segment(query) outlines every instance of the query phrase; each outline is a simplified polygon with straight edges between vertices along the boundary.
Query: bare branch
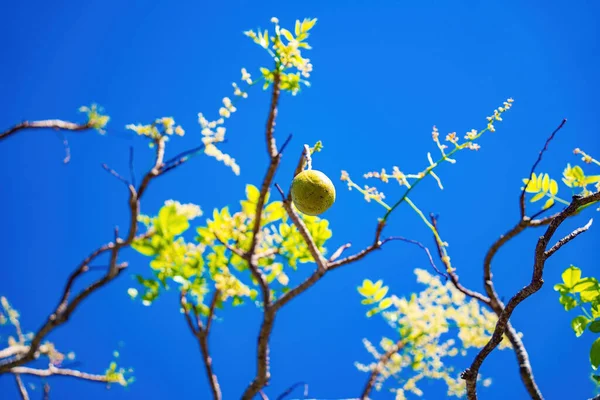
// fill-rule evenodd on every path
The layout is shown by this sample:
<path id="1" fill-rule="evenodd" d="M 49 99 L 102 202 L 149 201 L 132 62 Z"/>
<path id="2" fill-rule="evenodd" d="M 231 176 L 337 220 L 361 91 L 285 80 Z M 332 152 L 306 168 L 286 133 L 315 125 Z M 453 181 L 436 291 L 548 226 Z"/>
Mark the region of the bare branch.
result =
<path id="1" fill-rule="evenodd" d="M 328 262 L 330 263 L 334 261 L 340 257 L 345 250 L 351 247 L 351 243 L 346 243 L 338 248 L 332 255 L 329 259 Z"/>
<path id="2" fill-rule="evenodd" d="M 188 327 L 194 336 L 197 336 L 198 332 L 196 327 L 192 320 L 190 313 L 187 306 L 188 302 L 186 297 L 187 293 L 186 291 L 182 289 L 180 293 L 180 304 L 183 310 L 183 313 Z M 201 322 L 197 319 L 197 324 L 199 329 L 201 329 Z"/>
<path id="3" fill-rule="evenodd" d="M 293 136 L 294 135 L 290 134 L 285 141 L 281 147 L 281 148 L 278 152 L 279 154 L 283 153 L 285 149 L 290 142 Z"/>
<path id="4" fill-rule="evenodd" d="M 14 377 L 22 400 L 29 400 L 29 396 L 27 391 L 23 383 L 19 374 L 15 374 Z"/>
<path id="5" fill-rule="evenodd" d="M 310 235 L 306 226 L 298 214 L 294 211 L 292 207 L 292 203 L 286 199 L 283 200 L 283 205 L 287 213 L 294 224 L 303 238 L 307 246 L 310 253 L 318 267 L 318 269 L 324 272 L 326 267 L 326 261 L 321 253 L 318 249 L 316 244 Z"/>
<path id="6" fill-rule="evenodd" d="M 52 376 L 62 376 L 71 377 L 84 380 L 96 382 L 110 383 L 111 382 L 106 375 L 91 374 L 71 369 L 66 369 L 58 368 L 50 363 L 47 369 L 40 369 L 25 367 L 13 367 L 10 372 L 19 375 L 30 375 L 44 378 Z"/>
<path id="7" fill-rule="evenodd" d="M 308 384 L 304 382 L 298 382 L 292 385 L 278 396 L 275 400 L 283 400 L 297 388 L 301 386 L 304 386 L 304 396 L 305 398 L 308 394 Z"/>
<path id="8" fill-rule="evenodd" d="M 525 197 L 525 190 L 530 180 L 532 175 L 537 167 L 541 161 L 544 153 L 548 150 L 549 145 L 558 131 L 560 131 L 567 121 L 566 119 L 563 119 L 559 126 L 555 129 L 547 139 L 541 151 L 540 151 L 537 159 L 533 165 L 529 174 L 527 178 L 527 182 L 524 186 L 521 192 L 519 201 L 521 220 L 526 216 Z"/>
<path id="9" fill-rule="evenodd" d="M 220 296 L 220 290 L 216 289 L 213 295 L 212 301 L 211 301 L 209 309 L 209 313 L 207 319 L 206 328 L 207 336 L 210 331 L 210 330 L 214 316 L 214 314 L 217 302 Z"/>
<path id="10" fill-rule="evenodd" d="M 468 289 L 461 284 L 455 270 L 451 269 L 447 259 L 444 257 L 437 240 L 435 240 L 440 258 L 445 264 L 452 283 L 460 291 L 466 295 L 476 299 L 485 304 L 493 310 L 498 317 L 504 309 L 504 305 L 494 290 L 491 275 L 491 262 L 494 256 L 500 248 L 505 243 L 520 232 L 512 232 L 520 229 L 520 224 L 506 235 L 502 236 L 490 249 L 487 254 L 484 263 L 484 274 L 489 274 L 489 279 L 485 279 L 485 287 L 487 292 L 490 296 L 489 298 L 478 292 Z M 542 400 L 542 395 L 535 381 L 529 360 L 529 356 L 521 339 L 517 332 L 508 321 L 507 326 L 506 334 L 512 346 L 518 361 L 520 375 L 525 387 L 532 399 L 537 400 Z M 437 219 L 432 213 L 430 216 L 433 226 L 437 231 Z M 530 221 L 526 218 L 525 222 Z"/>
<path id="11" fill-rule="evenodd" d="M 122 182 L 128 187 L 131 185 L 128 181 L 113 169 L 109 167 L 108 166 L 107 164 L 103 163 L 102 165 L 103 169 L 107 171 L 110 174 Z"/>
<path id="12" fill-rule="evenodd" d="M 183 309 L 186 322 L 190 330 L 198 342 L 200 348 L 205 370 L 211 389 L 214 400 L 222 400 L 222 395 L 218 379 L 212 368 L 212 359 L 210 355 L 208 342 L 209 332 L 217 301 L 220 291 L 216 290 L 213 295 L 213 298 L 211 302 L 207 319 L 206 328 L 196 314 L 196 327 L 193 323 L 187 305 L 186 291 L 182 290 L 180 294 L 180 303 Z"/>
<path id="13" fill-rule="evenodd" d="M 43 400 L 49 400 L 50 396 L 50 386 L 48 383 L 44 383 L 43 390 Z"/>
<path id="14" fill-rule="evenodd" d="M 507 328 L 508 321 L 514 310 L 520 303 L 540 289 L 543 284 L 543 274 L 545 263 L 548 257 L 546 250 L 549 242 L 560 225 L 570 216 L 577 212 L 578 208 L 585 205 L 600 201 L 600 191 L 591 195 L 583 197 L 579 196 L 574 196 L 570 205 L 561 212 L 549 225 L 544 235 L 539 238 L 535 250 L 533 270 L 531 281 L 511 298 L 502 312 L 499 317 L 493 334 L 489 341 L 477 355 L 468 369 L 463 372 L 462 378 L 466 380 L 467 394 L 469 400 L 476 400 L 477 396 L 476 392 L 477 378 L 481 365 L 487 357 L 498 345 L 501 342 Z"/>
<path id="15" fill-rule="evenodd" d="M 163 139 L 155 139 L 156 155 L 154 167 L 146 174 L 137 190 L 129 184 L 130 194 L 129 198 L 130 218 L 130 224 L 128 233 L 125 239 L 116 238 L 116 240 L 101 247 L 88 256 L 69 277 L 59 303 L 55 309 L 49 316 L 44 324 L 34 336 L 26 353 L 14 359 L 0 362 L 0 375 L 8 372 L 15 367 L 23 365 L 35 359 L 42 341 L 52 330 L 66 322 L 83 300 L 116 278 L 124 269 L 127 265 L 117 261 L 120 250 L 129 246 L 136 239 L 137 223 L 140 207 L 139 201 L 147 188 L 151 180 L 160 175 L 164 157 L 165 143 Z M 106 252 L 110 253 L 109 268 L 104 275 L 82 290 L 70 300 L 72 288 L 76 280 L 89 270 L 89 266 L 97 257 Z"/>
<path id="16" fill-rule="evenodd" d="M 33 129 L 50 129 L 70 131 L 84 131 L 92 128 L 92 126 L 89 122 L 84 124 L 80 124 L 56 119 L 51 120 L 29 121 L 25 121 L 12 127 L 5 131 L 0 133 L 0 141 L 5 139 L 22 130 Z"/>
<path id="17" fill-rule="evenodd" d="M 378 362 L 372 371 L 360 397 L 361 400 L 368 400 L 368 397 L 378 377 L 381 373 L 392 356 L 400 351 L 405 347 L 406 343 L 405 339 L 401 339 L 384 354 L 380 357 Z"/>
<path id="18" fill-rule="evenodd" d="M 258 248 L 263 209 L 268 191 L 281 160 L 282 153 L 277 151 L 276 143 L 273 136 L 280 93 L 280 75 L 278 69 L 273 75 L 273 87 L 270 108 L 267 120 L 266 131 L 266 139 L 267 151 L 270 161 L 266 174 L 263 180 L 257 203 L 252 234 L 252 239 L 248 255 L 249 267 L 252 274 L 259 284 L 261 288 L 263 303 L 263 319 L 259 333 L 257 348 L 257 370 L 254 378 L 242 395 L 242 400 L 252 400 L 269 381 L 270 377 L 269 364 L 269 340 L 275 317 L 275 311 L 271 307 L 271 294 L 267 283 L 258 268 L 257 261 L 255 255 Z"/>
<path id="19" fill-rule="evenodd" d="M 559 240 L 556 244 L 546 251 L 544 255 L 546 259 L 549 258 L 564 245 L 575 238 L 579 235 L 587 231 L 592 225 L 593 219 L 590 219 L 586 225 L 575 230 L 568 235 Z"/>

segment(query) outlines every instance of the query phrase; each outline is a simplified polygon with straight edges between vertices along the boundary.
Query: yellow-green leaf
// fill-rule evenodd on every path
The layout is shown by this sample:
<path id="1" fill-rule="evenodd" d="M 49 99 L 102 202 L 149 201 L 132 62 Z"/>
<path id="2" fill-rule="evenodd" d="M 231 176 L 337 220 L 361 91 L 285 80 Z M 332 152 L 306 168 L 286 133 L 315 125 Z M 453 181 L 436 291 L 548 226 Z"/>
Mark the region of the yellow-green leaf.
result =
<path id="1" fill-rule="evenodd" d="M 282 28 L 280 31 L 281 34 L 289 41 L 293 41 L 294 39 L 293 35 L 286 29 Z"/>
<path id="2" fill-rule="evenodd" d="M 257 187 L 253 185 L 247 183 L 246 188 L 246 194 L 247 198 L 250 203 L 256 204 L 260 195 L 260 193 Z"/>
<path id="3" fill-rule="evenodd" d="M 542 188 L 543 176 L 543 174 L 539 174 L 537 177 L 536 182 L 537 187 L 540 189 Z"/>
<path id="4" fill-rule="evenodd" d="M 365 279 L 362 286 L 358 288 L 359 293 L 364 296 L 366 297 L 370 297 L 376 292 L 378 288 L 375 288 L 372 281 L 368 279 Z"/>
<path id="5" fill-rule="evenodd" d="M 379 303 L 379 308 L 380 310 L 384 310 L 388 308 L 392 305 L 392 299 L 390 298 L 386 298 Z"/>
<path id="6" fill-rule="evenodd" d="M 545 192 L 541 191 L 543 192 L 540 192 L 534 196 L 532 197 L 530 201 L 533 202 L 539 201 L 541 199 L 545 196 Z"/>
<path id="7" fill-rule="evenodd" d="M 529 193 L 538 193 L 539 191 L 535 174 L 532 174 L 531 178 L 529 179 L 523 179 L 523 183 L 528 186 L 526 186 L 525 191 Z"/>
<path id="8" fill-rule="evenodd" d="M 550 185 L 549 190 L 552 195 L 556 195 L 558 192 L 558 185 L 556 181 L 557 180 L 552 179 L 550 182 Z"/>
<path id="9" fill-rule="evenodd" d="M 543 209 L 547 209 L 554 205 L 554 201 L 555 202 L 553 198 L 549 198 L 545 203 L 543 206 Z"/>
<path id="10" fill-rule="evenodd" d="M 589 176 L 585 177 L 584 184 L 586 185 L 594 183 L 600 182 L 600 175 L 596 175 L 592 176 Z"/>
<path id="11" fill-rule="evenodd" d="M 542 190 L 545 192 L 549 191 L 550 179 L 548 174 L 544 174 L 542 182 Z"/>
<path id="12" fill-rule="evenodd" d="M 375 301 L 380 301 L 384 298 L 387 293 L 389 288 L 386 286 L 385 286 L 375 292 L 377 293 L 373 296 Z"/>
<path id="13" fill-rule="evenodd" d="M 313 18 L 315 19 L 305 19 L 303 20 L 301 28 L 302 32 L 308 32 L 314 26 L 317 21 L 317 18 Z"/>
<path id="14" fill-rule="evenodd" d="M 581 270 L 574 266 L 572 265 L 564 271 L 561 276 L 565 285 L 570 288 L 573 288 L 576 283 L 580 281 L 581 277 Z"/>

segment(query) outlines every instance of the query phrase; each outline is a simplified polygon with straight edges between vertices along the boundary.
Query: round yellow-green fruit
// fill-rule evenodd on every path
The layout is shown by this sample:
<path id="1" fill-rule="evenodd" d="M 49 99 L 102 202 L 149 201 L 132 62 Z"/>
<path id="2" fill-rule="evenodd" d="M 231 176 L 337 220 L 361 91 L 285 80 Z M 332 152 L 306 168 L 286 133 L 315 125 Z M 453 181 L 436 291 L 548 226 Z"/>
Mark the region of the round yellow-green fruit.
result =
<path id="1" fill-rule="evenodd" d="M 303 213 L 312 216 L 320 215 L 332 206 L 335 200 L 336 195 L 335 188 L 332 182 L 323 172 L 315 170 L 304 170 L 295 177 L 292 183 L 291 193 L 293 202 L 297 209 Z"/>

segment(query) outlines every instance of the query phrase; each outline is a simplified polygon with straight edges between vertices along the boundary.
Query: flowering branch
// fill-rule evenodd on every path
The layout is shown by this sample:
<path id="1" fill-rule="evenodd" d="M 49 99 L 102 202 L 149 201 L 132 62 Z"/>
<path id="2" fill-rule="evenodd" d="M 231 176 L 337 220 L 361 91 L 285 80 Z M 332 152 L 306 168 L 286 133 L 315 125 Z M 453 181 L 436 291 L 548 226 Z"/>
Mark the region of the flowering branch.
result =
<path id="1" fill-rule="evenodd" d="M 380 357 L 376 365 L 371 372 L 359 400 L 368 400 L 368 397 L 374 386 L 378 376 L 380 375 L 383 369 L 388 362 L 392 356 L 400 351 L 405 347 L 406 343 L 406 339 L 401 339 L 395 344 L 384 354 Z"/>

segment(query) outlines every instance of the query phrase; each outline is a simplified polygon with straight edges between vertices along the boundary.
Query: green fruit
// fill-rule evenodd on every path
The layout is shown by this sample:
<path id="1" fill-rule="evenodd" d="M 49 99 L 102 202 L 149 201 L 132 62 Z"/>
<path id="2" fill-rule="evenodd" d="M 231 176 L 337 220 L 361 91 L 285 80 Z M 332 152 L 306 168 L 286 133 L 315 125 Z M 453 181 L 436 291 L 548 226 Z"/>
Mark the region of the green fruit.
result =
<path id="1" fill-rule="evenodd" d="M 322 172 L 315 170 L 304 170 L 295 177 L 292 183 L 291 193 L 293 202 L 298 210 L 307 215 L 316 216 L 321 214 L 331 207 L 334 203 L 336 194 L 334 185 L 330 179 Z"/>

